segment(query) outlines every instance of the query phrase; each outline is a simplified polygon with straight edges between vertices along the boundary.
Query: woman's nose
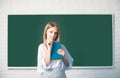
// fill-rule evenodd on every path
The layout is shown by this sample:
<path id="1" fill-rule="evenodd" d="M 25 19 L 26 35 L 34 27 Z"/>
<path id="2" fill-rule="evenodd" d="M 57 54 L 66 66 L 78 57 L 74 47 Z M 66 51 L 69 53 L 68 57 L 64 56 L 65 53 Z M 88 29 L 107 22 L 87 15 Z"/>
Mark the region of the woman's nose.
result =
<path id="1" fill-rule="evenodd" d="M 56 34 L 52 33 L 52 37 L 54 37 L 54 35 Z"/>

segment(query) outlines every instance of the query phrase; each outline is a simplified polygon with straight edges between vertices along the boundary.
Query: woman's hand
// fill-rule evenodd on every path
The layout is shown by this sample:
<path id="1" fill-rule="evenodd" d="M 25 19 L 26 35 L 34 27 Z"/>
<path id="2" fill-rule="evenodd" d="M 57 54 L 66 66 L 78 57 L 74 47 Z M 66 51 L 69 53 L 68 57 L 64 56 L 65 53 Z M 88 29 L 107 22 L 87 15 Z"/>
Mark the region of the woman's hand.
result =
<path id="1" fill-rule="evenodd" d="M 63 56 L 63 59 L 62 59 L 64 63 L 64 64 L 66 67 L 70 65 L 69 64 L 66 56 L 65 55 L 65 51 L 63 49 L 59 49 L 58 51 L 58 55 L 59 54 Z"/>
<path id="2" fill-rule="evenodd" d="M 50 53 L 52 46 L 52 44 L 54 42 L 48 42 L 50 43 L 46 43 L 47 49 Z"/>
<path id="3" fill-rule="evenodd" d="M 62 55 L 64 58 L 65 54 L 65 53 L 63 49 L 60 49 L 56 52 L 58 52 L 58 54 Z"/>

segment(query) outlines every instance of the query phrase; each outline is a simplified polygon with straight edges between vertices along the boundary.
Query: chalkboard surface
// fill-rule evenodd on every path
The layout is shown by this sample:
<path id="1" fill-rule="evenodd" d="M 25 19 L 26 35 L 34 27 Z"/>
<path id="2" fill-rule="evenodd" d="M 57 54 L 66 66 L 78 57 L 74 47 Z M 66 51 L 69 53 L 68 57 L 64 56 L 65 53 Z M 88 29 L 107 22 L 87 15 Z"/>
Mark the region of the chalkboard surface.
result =
<path id="1" fill-rule="evenodd" d="M 61 43 L 66 46 L 66 47 L 73 58 L 74 59 L 73 66 L 82 66 L 80 67 L 87 66 L 113 66 L 113 49 L 112 30 L 112 15 L 108 14 L 103 14 L 99 15 L 95 14 L 96 15 L 90 14 L 92 15 L 8 15 L 8 67 L 36 67 L 37 65 L 37 53 L 39 44 L 43 42 L 42 39 L 44 27 L 48 22 L 52 21 L 56 22 L 59 26 L 61 35 Z"/>

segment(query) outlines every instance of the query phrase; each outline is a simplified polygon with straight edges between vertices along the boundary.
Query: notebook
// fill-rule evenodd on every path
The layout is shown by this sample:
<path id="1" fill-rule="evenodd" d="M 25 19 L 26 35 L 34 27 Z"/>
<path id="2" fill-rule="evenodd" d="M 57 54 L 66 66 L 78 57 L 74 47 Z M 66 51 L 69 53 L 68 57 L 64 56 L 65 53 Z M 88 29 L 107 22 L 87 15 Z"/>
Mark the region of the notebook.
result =
<path id="1" fill-rule="evenodd" d="M 51 52 L 51 60 L 62 59 L 64 57 L 61 55 L 57 53 L 59 52 L 57 52 L 59 48 L 60 50 L 61 46 L 60 42 L 53 42 Z"/>

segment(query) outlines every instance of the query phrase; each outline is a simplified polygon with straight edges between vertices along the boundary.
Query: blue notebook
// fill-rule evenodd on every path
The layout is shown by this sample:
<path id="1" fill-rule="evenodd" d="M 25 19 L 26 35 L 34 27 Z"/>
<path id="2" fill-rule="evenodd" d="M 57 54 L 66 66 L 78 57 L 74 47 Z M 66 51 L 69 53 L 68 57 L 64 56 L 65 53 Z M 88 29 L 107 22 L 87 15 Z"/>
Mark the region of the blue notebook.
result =
<path id="1" fill-rule="evenodd" d="M 60 50 L 61 46 L 60 42 L 53 42 L 51 52 L 51 60 L 62 59 L 64 57 L 61 55 L 57 53 L 59 52 L 57 52 L 59 48 Z"/>

